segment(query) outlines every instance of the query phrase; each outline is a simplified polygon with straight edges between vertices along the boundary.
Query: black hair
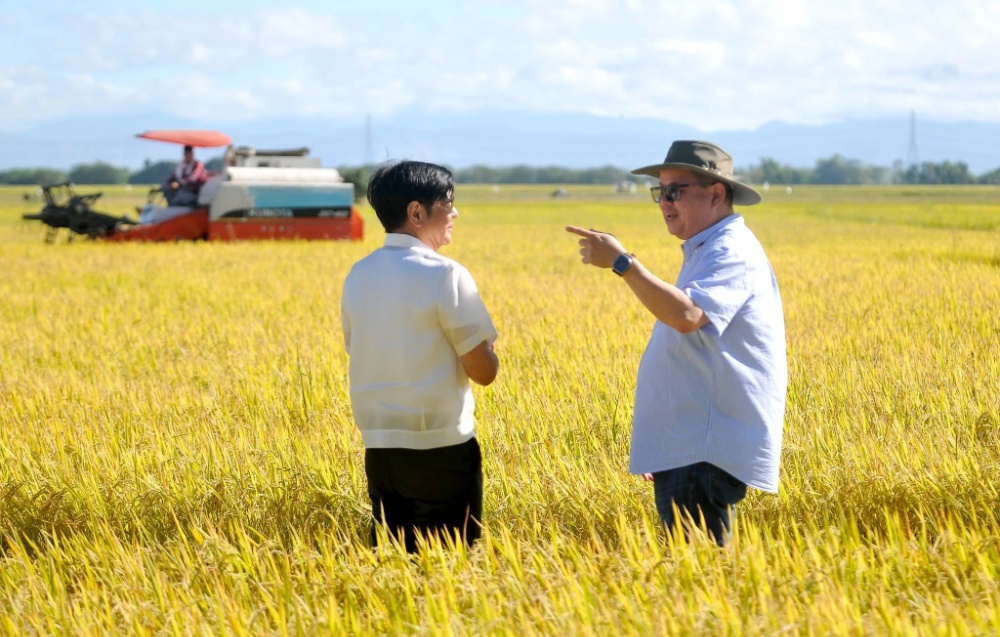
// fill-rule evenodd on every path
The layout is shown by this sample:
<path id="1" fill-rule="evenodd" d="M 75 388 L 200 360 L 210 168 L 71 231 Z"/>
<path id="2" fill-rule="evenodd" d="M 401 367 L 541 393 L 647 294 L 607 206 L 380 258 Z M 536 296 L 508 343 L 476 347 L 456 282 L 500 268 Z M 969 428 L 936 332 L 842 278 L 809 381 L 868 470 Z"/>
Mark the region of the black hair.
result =
<path id="1" fill-rule="evenodd" d="M 407 215 L 407 206 L 414 201 L 424 204 L 430 215 L 432 204 L 436 201 L 447 199 L 454 190 L 454 179 L 452 173 L 446 168 L 434 164 L 409 160 L 387 162 L 379 166 L 370 178 L 367 189 L 367 198 L 386 232 L 394 232 L 406 225 Z"/>
<path id="2" fill-rule="evenodd" d="M 188 152 L 192 152 L 193 154 L 193 147 L 189 145 L 185 145 L 183 149 L 183 152 L 187 153 Z"/>

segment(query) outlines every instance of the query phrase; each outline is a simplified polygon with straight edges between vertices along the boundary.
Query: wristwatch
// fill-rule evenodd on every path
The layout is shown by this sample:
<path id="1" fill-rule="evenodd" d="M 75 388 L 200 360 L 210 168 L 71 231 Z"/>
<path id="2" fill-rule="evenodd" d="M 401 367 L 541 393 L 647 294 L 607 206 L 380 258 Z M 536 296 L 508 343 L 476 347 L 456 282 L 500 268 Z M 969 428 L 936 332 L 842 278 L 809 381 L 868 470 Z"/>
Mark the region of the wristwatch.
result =
<path id="1" fill-rule="evenodd" d="M 635 258 L 635 256 L 627 253 L 623 253 L 616 258 L 612 265 L 612 271 L 619 276 L 623 276 L 632 265 Z"/>

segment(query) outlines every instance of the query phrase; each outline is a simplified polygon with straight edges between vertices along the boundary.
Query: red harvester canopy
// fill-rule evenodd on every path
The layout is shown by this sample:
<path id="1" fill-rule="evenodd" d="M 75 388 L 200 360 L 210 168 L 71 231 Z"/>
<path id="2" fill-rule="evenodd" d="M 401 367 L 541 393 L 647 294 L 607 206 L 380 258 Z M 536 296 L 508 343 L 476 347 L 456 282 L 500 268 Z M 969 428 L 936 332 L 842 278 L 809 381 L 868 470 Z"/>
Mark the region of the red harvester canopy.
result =
<path id="1" fill-rule="evenodd" d="M 135 135 L 136 137 L 195 147 L 213 147 L 228 146 L 231 142 L 231 138 L 222 132 L 203 130 L 154 130 Z"/>

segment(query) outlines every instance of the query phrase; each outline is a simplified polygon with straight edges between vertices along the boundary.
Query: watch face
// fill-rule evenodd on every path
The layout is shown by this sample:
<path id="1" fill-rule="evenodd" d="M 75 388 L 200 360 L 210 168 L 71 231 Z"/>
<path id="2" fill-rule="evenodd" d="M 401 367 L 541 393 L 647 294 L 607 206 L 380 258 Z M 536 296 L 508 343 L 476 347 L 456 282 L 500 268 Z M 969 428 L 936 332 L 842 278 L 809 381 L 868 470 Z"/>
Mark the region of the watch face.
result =
<path id="1" fill-rule="evenodd" d="M 616 258 L 612 266 L 613 271 L 621 276 L 627 270 L 630 265 L 632 260 L 630 256 L 626 254 L 622 254 Z"/>

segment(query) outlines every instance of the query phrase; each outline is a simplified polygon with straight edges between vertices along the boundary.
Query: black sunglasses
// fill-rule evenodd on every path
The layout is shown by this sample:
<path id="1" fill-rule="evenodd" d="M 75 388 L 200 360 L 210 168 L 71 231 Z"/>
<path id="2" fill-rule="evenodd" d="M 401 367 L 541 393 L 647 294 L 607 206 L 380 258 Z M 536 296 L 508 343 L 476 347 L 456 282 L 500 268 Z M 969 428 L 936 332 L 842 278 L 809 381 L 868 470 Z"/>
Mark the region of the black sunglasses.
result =
<path id="1" fill-rule="evenodd" d="M 712 185 L 712 182 L 693 184 L 689 183 L 678 183 L 666 185 L 661 185 L 650 188 L 654 202 L 659 203 L 664 199 L 668 202 L 674 203 L 679 199 L 682 190 L 693 185 L 704 187 Z"/>

